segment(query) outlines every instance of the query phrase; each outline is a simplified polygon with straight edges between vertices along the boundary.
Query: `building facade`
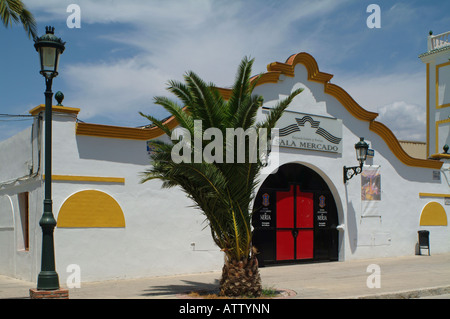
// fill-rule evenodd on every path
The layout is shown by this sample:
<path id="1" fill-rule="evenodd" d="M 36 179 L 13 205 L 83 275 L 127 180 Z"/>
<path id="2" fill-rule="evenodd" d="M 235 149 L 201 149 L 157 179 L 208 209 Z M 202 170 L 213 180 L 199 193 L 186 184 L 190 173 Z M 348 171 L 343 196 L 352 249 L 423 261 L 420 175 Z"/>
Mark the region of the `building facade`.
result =
<path id="1" fill-rule="evenodd" d="M 269 157 L 270 163 L 260 178 L 253 206 L 254 245 L 258 248 L 260 265 L 312 261 L 344 261 L 354 259 L 418 254 L 418 230 L 429 230 L 431 253 L 450 252 L 450 233 L 446 222 L 450 202 L 448 157 L 441 149 L 449 139 L 447 113 L 450 78 L 450 46 L 443 45 L 436 52 L 432 48 L 420 58 L 426 63 L 428 119 L 427 158 L 409 155 L 388 127 L 377 121 L 378 114 L 365 110 L 342 88 L 331 82 L 333 75 L 320 71 L 314 58 L 305 52 L 293 55 L 283 63 L 273 62 L 260 78 L 254 92 L 263 96 L 265 102 L 258 116 L 263 117 L 282 97 L 299 88 L 305 89 L 293 101 L 278 123 L 279 136 Z M 62 282 L 70 275 L 71 264 L 79 266 L 82 281 L 88 281 L 168 275 L 219 270 L 223 264 L 223 255 L 213 243 L 204 218 L 179 189 L 162 189 L 159 181 L 140 183 L 141 174 L 149 165 L 147 140 L 166 138 L 158 128 L 132 128 L 85 123 L 77 120 L 79 109 L 59 105 L 53 107 L 53 210 L 57 223 L 54 234 L 57 271 Z M 0 144 L 0 274 L 35 281 L 40 270 L 41 230 L 39 226 L 43 199 L 43 120 L 44 106 L 40 105 L 29 112 L 36 116 L 33 126 Z M 361 173 L 344 182 L 343 166 L 356 166 L 355 145 L 363 136 L 371 150 Z M 172 128 L 178 126 L 172 117 L 165 121 Z M 226 89 L 219 89 L 225 97 L 231 93 Z"/>

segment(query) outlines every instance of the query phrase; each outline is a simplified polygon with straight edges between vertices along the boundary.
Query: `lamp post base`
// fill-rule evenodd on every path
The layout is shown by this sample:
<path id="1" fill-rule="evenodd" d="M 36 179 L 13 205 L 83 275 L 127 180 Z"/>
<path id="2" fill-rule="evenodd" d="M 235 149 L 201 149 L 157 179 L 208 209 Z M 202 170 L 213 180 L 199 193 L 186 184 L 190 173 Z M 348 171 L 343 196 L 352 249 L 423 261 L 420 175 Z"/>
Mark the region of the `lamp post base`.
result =
<path id="1" fill-rule="evenodd" d="M 47 290 L 39 290 L 35 288 L 31 288 L 33 289 L 30 289 L 30 299 L 69 299 L 69 293 L 67 289 Z"/>
<path id="2" fill-rule="evenodd" d="M 41 271 L 38 276 L 37 283 L 37 289 L 40 290 L 48 290 L 46 291 L 52 290 L 56 290 L 60 288 L 59 285 L 59 281 L 58 274 L 54 271 Z"/>

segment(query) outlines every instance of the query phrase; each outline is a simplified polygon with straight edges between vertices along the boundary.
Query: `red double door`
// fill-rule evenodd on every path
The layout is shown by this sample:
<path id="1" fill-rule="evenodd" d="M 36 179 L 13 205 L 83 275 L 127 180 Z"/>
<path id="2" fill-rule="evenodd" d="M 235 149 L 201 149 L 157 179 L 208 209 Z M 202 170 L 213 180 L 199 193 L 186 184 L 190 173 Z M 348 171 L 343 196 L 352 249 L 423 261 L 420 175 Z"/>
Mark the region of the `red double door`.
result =
<path id="1" fill-rule="evenodd" d="M 286 192 L 276 192 L 276 260 L 289 260 L 310 259 L 314 258 L 314 193 L 305 192 L 301 192 L 298 185 L 291 185 L 290 190 Z"/>

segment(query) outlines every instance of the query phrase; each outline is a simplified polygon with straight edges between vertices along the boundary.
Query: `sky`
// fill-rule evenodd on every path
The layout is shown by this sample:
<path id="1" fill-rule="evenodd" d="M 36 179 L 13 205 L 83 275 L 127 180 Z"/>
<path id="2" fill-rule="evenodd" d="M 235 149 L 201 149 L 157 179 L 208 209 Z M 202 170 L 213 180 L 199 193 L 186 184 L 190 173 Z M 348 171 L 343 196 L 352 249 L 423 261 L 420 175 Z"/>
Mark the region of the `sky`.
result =
<path id="1" fill-rule="evenodd" d="M 37 20 L 39 35 L 44 35 L 47 24 L 55 27 L 55 34 L 66 42 L 66 48 L 60 59 L 59 76 L 53 80 L 53 92 L 62 91 L 64 95 L 63 106 L 81 108 L 78 119 L 91 123 L 134 127 L 150 124 L 139 112 L 162 118 L 168 116 L 162 108 L 152 103 L 155 96 L 171 96 L 166 89 L 169 80 L 182 80 L 185 73 L 192 70 L 205 80 L 221 87 L 228 87 L 233 84 L 238 65 L 244 56 L 254 57 L 253 74 L 265 73 L 267 64 L 275 61 L 284 62 L 292 53 L 307 52 L 315 58 L 321 71 L 335 75 L 331 82 L 344 88 L 364 109 L 379 113 L 377 120 L 388 126 L 400 140 L 426 141 L 425 66 L 417 56 L 427 51 L 427 37 L 430 30 L 435 34 L 450 31 L 450 1 L 382 0 L 133 0 L 126 1 L 112 0 L 22 0 Z M 27 115 L 29 110 L 44 102 L 45 81 L 39 71 L 38 55 L 21 25 L 8 28 L 0 26 L 1 49 L 0 54 L 0 114 Z M 31 118 L 0 116 L 0 142 L 31 125 Z M 371 3 L 380 7 L 380 28 L 369 28 L 366 21 L 373 11 L 367 9 Z M 72 26 L 74 10 L 68 10 L 69 4 L 77 4 L 80 10 L 80 28 Z"/>

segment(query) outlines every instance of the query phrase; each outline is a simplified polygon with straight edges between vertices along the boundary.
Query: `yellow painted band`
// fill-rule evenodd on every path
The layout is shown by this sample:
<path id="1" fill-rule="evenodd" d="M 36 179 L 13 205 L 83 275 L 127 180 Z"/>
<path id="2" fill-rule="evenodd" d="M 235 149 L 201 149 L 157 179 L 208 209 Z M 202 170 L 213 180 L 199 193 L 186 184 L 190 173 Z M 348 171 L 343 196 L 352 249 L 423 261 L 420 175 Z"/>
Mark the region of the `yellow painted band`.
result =
<path id="1" fill-rule="evenodd" d="M 62 106 L 57 106 L 53 105 L 52 107 L 52 111 L 54 112 L 65 113 L 74 114 L 78 114 L 80 110 L 79 108 L 75 108 Z M 39 113 L 43 111 L 45 111 L 45 105 L 43 104 L 41 104 L 30 110 L 29 113 L 33 115 L 37 115 Z"/>
<path id="2" fill-rule="evenodd" d="M 106 125 L 78 122 L 80 123 L 76 123 L 76 134 L 78 135 L 93 136 L 97 137 L 114 138 L 124 139 L 141 140 L 145 141 L 156 138 L 164 134 L 162 130 L 157 127 L 147 128 L 135 128 Z M 170 129 L 172 129 L 179 125 L 173 117 L 164 123 Z"/>
<path id="3" fill-rule="evenodd" d="M 64 175 L 52 175 L 52 180 L 59 181 L 70 181 L 91 182 L 95 182 L 114 183 L 125 183 L 125 178 L 117 177 L 106 177 L 86 176 Z M 45 178 L 45 175 L 43 175 L 43 178 Z"/>
<path id="4" fill-rule="evenodd" d="M 422 197 L 442 197 L 446 198 L 446 197 L 450 198 L 450 194 L 430 193 L 419 193 L 419 196 Z"/>
<path id="5" fill-rule="evenodd" d="M 437 154 L 432 154 L 430 157 L 434 159 L 450 159 L 450 154 L 435 153 Z"/>

